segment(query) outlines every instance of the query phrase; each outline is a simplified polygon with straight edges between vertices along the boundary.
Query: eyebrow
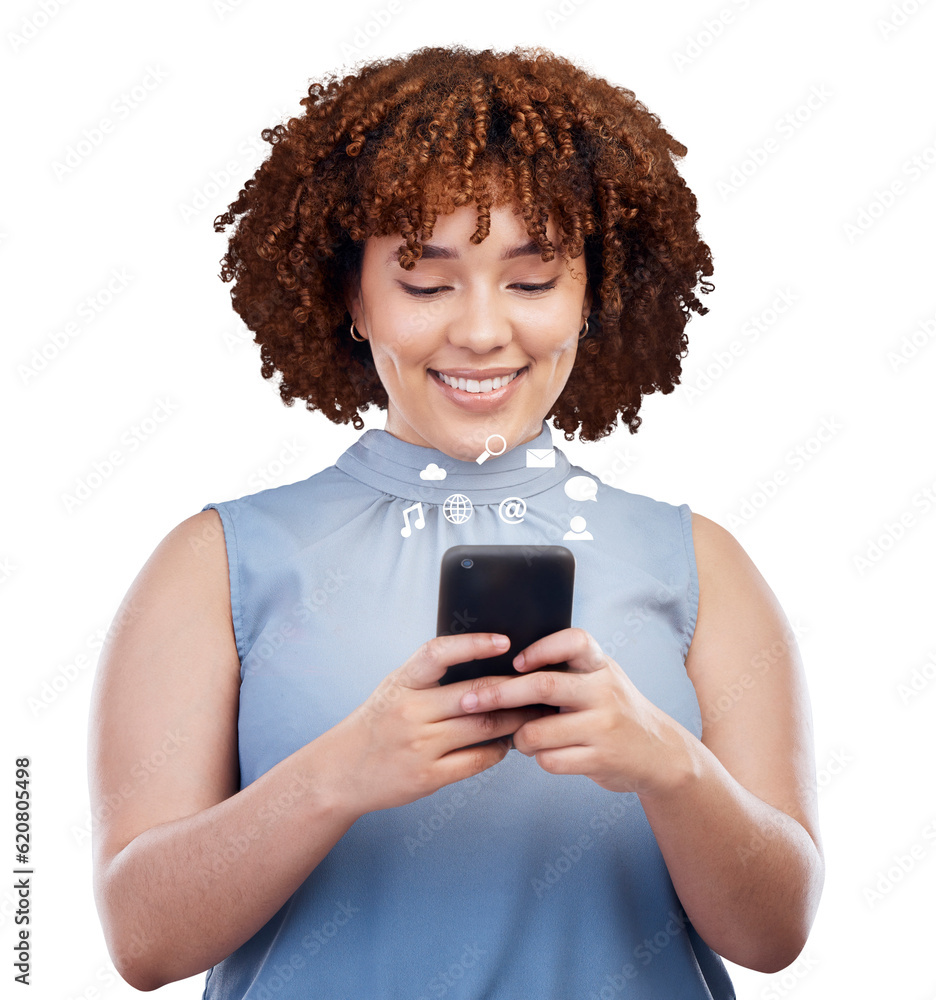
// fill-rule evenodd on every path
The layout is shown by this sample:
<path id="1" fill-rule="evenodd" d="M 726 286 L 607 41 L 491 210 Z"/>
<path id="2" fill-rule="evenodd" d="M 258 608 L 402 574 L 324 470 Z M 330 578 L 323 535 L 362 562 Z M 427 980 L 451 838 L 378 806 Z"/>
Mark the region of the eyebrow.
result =
<path id="1" fill-rule="evenodd" d="M 441 259 L 445 260 L 460 259 L 460 254 L 453 248 L 427 243 L 422 246 L 421 260 Z M 525 256 L 541 256 L 541 250 L 535 241 L 531 239 L 525 243 L 505 250 L 501 256 L 501 260 L 510 260 Z M 386 263 L 397 263 L 399 259 L 398 251 L 394 249 L 386 259 Z"/>

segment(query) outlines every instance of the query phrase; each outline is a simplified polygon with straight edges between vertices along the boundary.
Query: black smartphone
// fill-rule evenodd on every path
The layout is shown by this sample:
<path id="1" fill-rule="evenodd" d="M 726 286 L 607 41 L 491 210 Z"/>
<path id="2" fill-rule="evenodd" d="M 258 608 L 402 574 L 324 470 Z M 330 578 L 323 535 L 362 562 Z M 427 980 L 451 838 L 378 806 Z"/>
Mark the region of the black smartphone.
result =
<path id="1" fill-rule="evenodd" d="M 537 639 L 571 626 L 575 562 L 572 552 L 562 545 L 461 545 L 447 549 L 441 560 L 437 629 L 437 636 L 478 631 L 501 633 L 511 638 L 510 648 L 504 653 L 451 666 L 439 682 L 444 684 L 491 675 L 519 675 L 512 665 L 513 657 Z M 540 669 L 567 670 L 568 664 L 560 662 Z"/>

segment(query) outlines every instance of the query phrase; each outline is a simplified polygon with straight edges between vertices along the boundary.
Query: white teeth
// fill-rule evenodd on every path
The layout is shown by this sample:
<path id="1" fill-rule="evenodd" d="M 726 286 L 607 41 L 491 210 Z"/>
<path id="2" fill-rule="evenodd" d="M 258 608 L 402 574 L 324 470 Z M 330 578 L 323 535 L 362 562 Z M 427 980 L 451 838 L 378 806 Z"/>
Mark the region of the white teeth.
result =
<path id="1" fill-rule="evenodd" d="M 483 393 L 498 389 L 508 384 L 518 376 L 520 369 L 509 375 L 480 381 L 461 378 L 456 379 L 441 373 L 437 373 L 442 380 L 451 387 L 474 393 Z"/>

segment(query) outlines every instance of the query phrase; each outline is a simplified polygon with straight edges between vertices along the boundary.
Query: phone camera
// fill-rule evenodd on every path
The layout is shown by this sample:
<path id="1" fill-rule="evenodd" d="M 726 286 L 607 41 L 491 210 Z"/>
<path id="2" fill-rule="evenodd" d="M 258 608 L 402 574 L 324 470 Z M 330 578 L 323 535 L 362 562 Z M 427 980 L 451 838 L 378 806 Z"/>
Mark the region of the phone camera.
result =
<path id="1" fill-rule="evenodd" d="M 470 569 L 473 565 L 473 560 L 469 558 L 465 558 L 461 560 L 461 566 L 466 569 Z"/>

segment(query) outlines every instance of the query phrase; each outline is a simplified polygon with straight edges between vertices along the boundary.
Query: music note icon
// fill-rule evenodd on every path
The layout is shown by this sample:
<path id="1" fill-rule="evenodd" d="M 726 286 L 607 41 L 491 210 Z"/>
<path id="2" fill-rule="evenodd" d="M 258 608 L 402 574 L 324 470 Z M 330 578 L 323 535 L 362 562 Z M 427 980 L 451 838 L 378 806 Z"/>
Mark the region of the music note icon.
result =
<path id="1" fill-rule="evenodd" d="M 402 537 L 410 537 L 412 530 L 409 523 L 408 513 L 413 510 L 417 510 L 417 516 L 415 520 L 415 525 L 417 529 L 422 529 L 425 525 L 425 520 L 422 509 L 421 502 L 416 502 L 409 507 L 405 508 L 403 512 L 405 525 L 401 530 Z"/>

